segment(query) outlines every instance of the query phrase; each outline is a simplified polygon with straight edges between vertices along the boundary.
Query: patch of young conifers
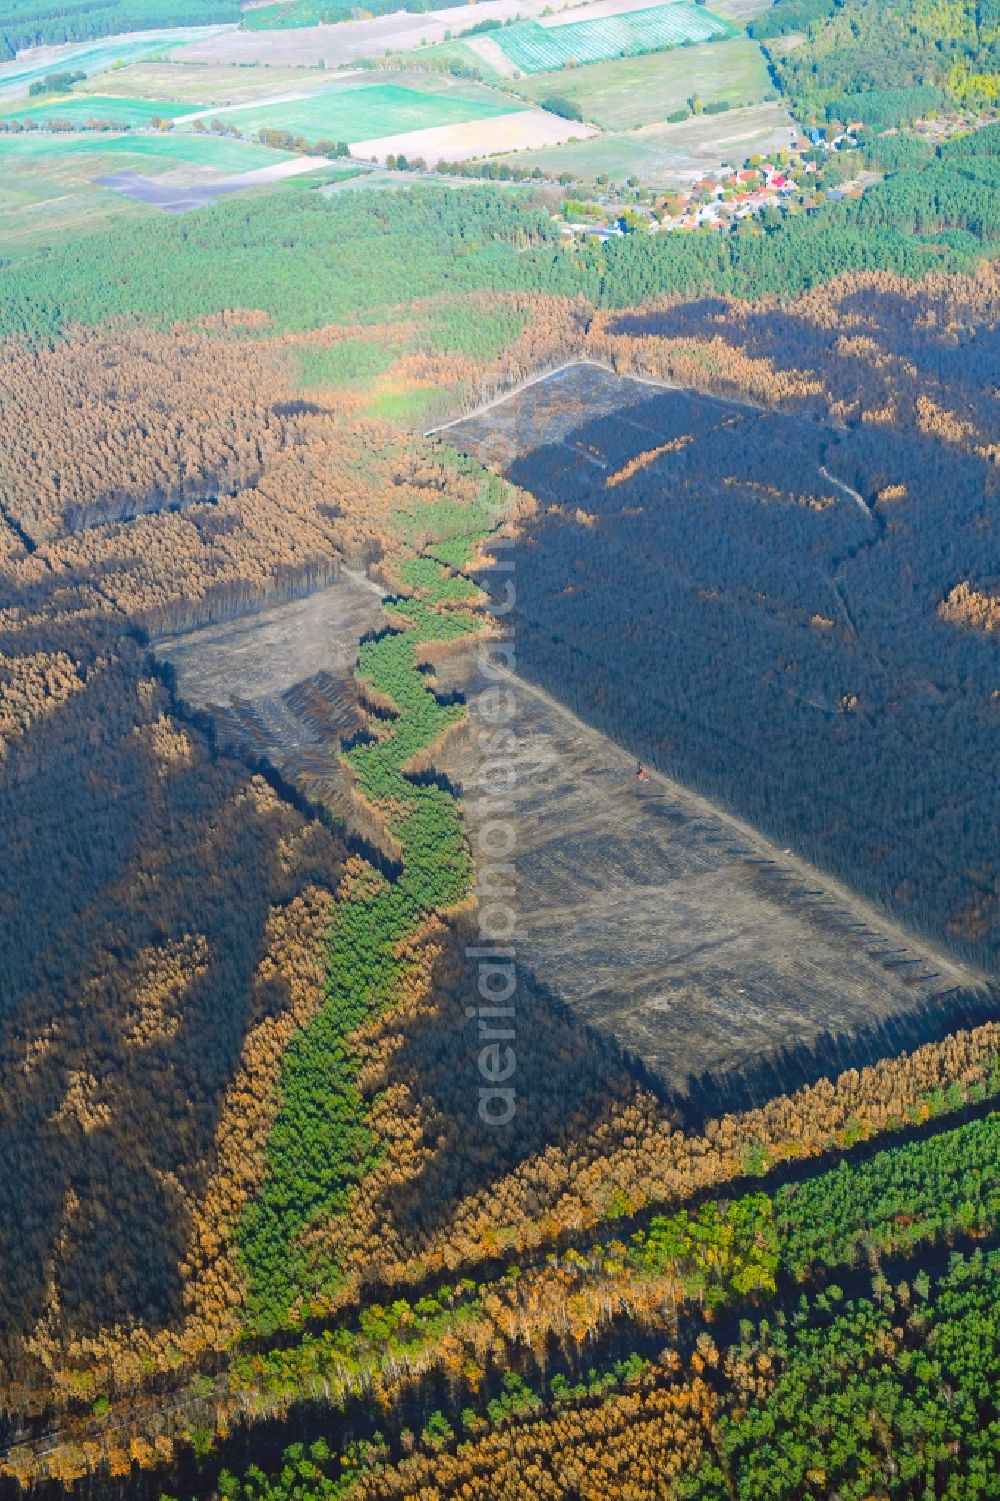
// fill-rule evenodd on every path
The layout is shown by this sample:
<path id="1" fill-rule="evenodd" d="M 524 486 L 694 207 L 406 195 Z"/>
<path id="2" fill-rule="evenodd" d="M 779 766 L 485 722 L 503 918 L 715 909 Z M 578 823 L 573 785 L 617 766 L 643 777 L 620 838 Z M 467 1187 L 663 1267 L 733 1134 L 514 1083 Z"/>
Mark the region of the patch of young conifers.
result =
<path id="1" fill-rule="evenodd" d="M 318 1299 L 335 1291 L 341 1272 L 332 1256 L 308 1249 L 306 1231 L 345 1211 L 351 1190 L 379 1160 L 357 1082 L 358 1060 L 350 1039 L 364 1021 L 390 1008 L 406 980 L 407 959 L 399 957 L 401 944 L 416 936 L 430 917 L 459 903 L 470 893 L 473 873 L 457 800 L 442 786 L 410 780 L 403 768 L 466 713 L 463 704 L 440 704 L 417 667 L 416 651 L 427 643 L 450 641 L 481 630 L 483 618 L 471 609 L 480 590 L 430 557 L 402 562 L 398 574 L 413 594 L 389 602 L 396 623 L 361 647 L 356 677 L 395 717 L 377 722 L 370 740 L 347 753 L 358 791 L 377 812 L 402 851 L 401 872 L 392 882 L 368 866 L 338 905 L 328 942 L 326 1000 L 317 1015 L 295 1038 L 284 1056 L 279 1083 L 279 1110 L 267 1146 L 267 1171 L 261 1194 L 247 1209 L 238 1230 L 238 1242 L 249 1289 L 247 1325 L 263 1335 L 294 1323 Z"/>
<path id="2" fill-rule="evenodd" d="M 594 1290 L 609 1322 L 624 1315 L 641 1325 L 672 1324 L 685 1304 L 707 1317 L 687 1368 L 674 1355 L 653 1363 L 635 1355 L 573 1383 L 562 1375 L 533 1386 L 511 1372 L 499 1397 L 471 1402 L 458 1414 L 427 1413 L 419 1444 L 410 1434 L 412 1457 L 396 1467 L 382 1442 L 355 1448 L 337 1461 L 298 1449 L 280 1477 L 222 1477 L 221 1494 L 240 1498 L 404 1494 L 398 1486 L 419 1485 L 421 1463 L 452 1454 L 456 1480 L 474 1477 L 475 1465 L 463 1469 L 463 1451 L 516 1424 L 549 1424 L 567 1404 L 595 1405 L 627 1389 L 709 1380 L 712 1412 L 697 1443 L 697 1460 L 680 1494 L 701 1498 L 823 1495 L 821 1475 L 848 1497 L 862 1497 L 881 1483 L 892 1496 L 922 1495 L 903 1486 L 941 1474 L 955 1477 L 941 1496 L 986 1496 L 987 1463 L 1000 1430 L 995 1405 L 1000 1358 L 991 1285 L 1000 1269 L 1000 1253 L 953 1256 L 947 1273 L 935 1283 L 919 1263 L 920 1251 L 995 1235 L 1000 1211 L 1000 1113 L 778 1189 L 654 1218 L 625 1242 L 609 1242 L 551 1259 L 545 1269 L 510 1270 L 502 1283 L 479 1287 L 468 1281 L 419 1301 L 366 1310 L 357 1329 L 332 1331 L 242 1365 L 242 1379 L 288 1398 L 317 1390 L 321 1382 L 346 1396 L 394 1368 L 399 1374 L 449 1360 L 501 1336 L 512 1354 L 526 1332 L 518 1315 L 548 1313 L 550 1327 L 580 1355 L 596 1327 L 586 1319 L 567 1339 L 566 1322 Z M 742 1306 L 758 1316 L 741 1324 L 741 1339 L 721 1358 L 708 1332 L 717 1309 Z M 870 1288 L 849 1302 L 831 1275 L 860 1265 L 869 1267 Z M 919 1258 L 894 1289 L 880 1269 L 884 1259 Z M 795 1307 L 796 1286 L 813 1289 Z M 532 1344 L 545 1345 L 535 1321 Z M 307 1471 L 318 1490 L 302 1489 Z"/>

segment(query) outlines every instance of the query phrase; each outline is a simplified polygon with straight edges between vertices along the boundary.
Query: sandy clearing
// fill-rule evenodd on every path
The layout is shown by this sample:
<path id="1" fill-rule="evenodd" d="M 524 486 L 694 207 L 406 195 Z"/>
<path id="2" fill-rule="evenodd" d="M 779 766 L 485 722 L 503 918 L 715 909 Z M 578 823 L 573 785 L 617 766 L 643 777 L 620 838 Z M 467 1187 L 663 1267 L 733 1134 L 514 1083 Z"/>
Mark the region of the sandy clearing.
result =
<path id="1" fill-rule="evenodd" d="M 403 154 L 411 160 L 421 156 L 430 166 L 440 161 L 460 161 L 501 152 L 516 151 L 562 143 L 574 137 L 583 138 L 597 133 L 594 128 L 574 121 L 568 121 L 540 109 L 517 112 L 465 123 L 436 127 L 351 143 L 352 154 L 360 158 L 376 158 L 383 163 L 388 154 Z"/>

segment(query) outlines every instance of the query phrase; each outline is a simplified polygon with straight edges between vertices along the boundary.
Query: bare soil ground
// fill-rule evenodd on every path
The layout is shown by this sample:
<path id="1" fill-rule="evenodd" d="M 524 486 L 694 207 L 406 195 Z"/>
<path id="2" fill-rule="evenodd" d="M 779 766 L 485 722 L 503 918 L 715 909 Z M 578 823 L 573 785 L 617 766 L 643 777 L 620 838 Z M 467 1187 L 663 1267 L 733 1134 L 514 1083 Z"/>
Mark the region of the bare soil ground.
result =
<path id="1" fill-rule="evenodd" d="M 472 452 L 485 464 L 500 468 L 537 447 L 540 442 L 560 443 L 585 421 L 607 415 L 647 399 L 651 391 L 667 389 L 663 383 L 622 376 L 594 361 L 573 360 L 554 370 L 536 375 L 472 412 L 435 427 L 432 432 L 445 433 L 464 450 Z"/>
<path id="2" fill-rule="evenodd" d="M 946 992 L 982 986 L 982 977 L 884 918 L 842 886 L 696 794 L 653 772 L 639 780 L 635 758 L 523 679 L 511 678 L 516 710 L 511 726 L 516 740 L 511 818 L 515 829 L 519 959 L 539 981 L 589 1023 L 641 1058 L 673 1091 L 697 1093 L 701 1078 L 758 1069 L 765 1059 L 780 1073 L 783 1056 L 817 1050 L 821 1060 L 827 1040 L 894 1023 L 938 1003 Z M 469 793 L 466 808 L 473 832 L 483 816 L 476 788 L 481 761 L 471 726 L 447 744 L 440 758 L 444 770 Z M 477 695 L 486 685 L 471 654 L 442 661 L 438 674 L 442 687 Z"/>

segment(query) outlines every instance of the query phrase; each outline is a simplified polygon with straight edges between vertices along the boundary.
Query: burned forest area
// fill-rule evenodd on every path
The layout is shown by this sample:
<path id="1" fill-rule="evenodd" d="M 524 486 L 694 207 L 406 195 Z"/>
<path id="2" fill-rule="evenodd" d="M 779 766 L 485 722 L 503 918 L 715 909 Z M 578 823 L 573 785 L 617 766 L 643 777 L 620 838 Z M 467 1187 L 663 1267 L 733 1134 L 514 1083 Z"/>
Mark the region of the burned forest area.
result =
<path id="1" fill-rule="evenodd" d="M 718 233 L 639 228 L 566 234 L 562 183 L 412 183 L 336 156 L 309 183 L 280 177 L 176 217 L 130 202 L 120 223 L 0 264 L 0 879 L 0 1499 L 88 1501 L 989 1501 L 996 1455 L 1000 1169 L 1000 731 L 996 262 L 963 226 L 900 231 L 871 258 L 861 210 L 902 192 L 890 177 L 860 200 Z M 202 78 L 242 97 L 261 81 L 193 61 L 177 129 L 135 126 L 148 149 L 266 150 L 195 122 Z M 921 180 L 994 172 L 996 130 Z M 348 87 L 394 92 L 381 60 Z M 39 147 L 28 131 L 8 133 L 10 155 Z M 798 271 L 775 293 L 790 244 Z"/>
<path id="2" fill-rule="evenodd" d="M 520 672 L 651 766 L 702 792 L 975 965 L 994 969 L 1000 937 L 1000 787 L 994 774 L 994 749 L 1000 713 L 995 642 L 984 632 L 956 627 L 943 605 L 958 578 L 996 584 L 1000 566 L 989 459 L 930 432 L 863 421 L 848 428 L 818 420 L 806 399 L 786 413 L 624 380 L 615 409 L 588 418 L 589 391 L 607 409 L 611 375 L 582 364 L 554 377 L 552 393 L 530 390 L 509 403 L 563 404 L 574 415 L 553 438 L 517 455 L 505 473 L 538 500 L 538 511 L 523 523 L 517 553 L 517 605 L 511 621 Z M 488 453 L 491 430 L 517 431 L 518 415 L 502 406 L 451 429 L 451 438 Z M 681 322 L 668 315 L 619 320 L 632 337 Z"/>

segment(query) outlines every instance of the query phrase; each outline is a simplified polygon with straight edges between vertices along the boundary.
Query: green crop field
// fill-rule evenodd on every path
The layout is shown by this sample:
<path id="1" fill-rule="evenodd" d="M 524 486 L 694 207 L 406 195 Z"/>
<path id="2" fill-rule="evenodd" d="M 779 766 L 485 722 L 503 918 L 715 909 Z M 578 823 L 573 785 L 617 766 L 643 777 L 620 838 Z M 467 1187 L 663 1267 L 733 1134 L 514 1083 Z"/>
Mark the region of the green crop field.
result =
<path id="1" fill-rule="evenodd" d="M 414 76 L 404 84 L 363 80 L 334 86 L 302 99 L 285 103 L 261 103 L 226 112 L 225 120 L 245 133 L 264 128 L 288 130 L 311 139 L 325 138 L 356 141 L 505 114 L 517 108 L 516 103 L 496 93 L 470 85 L 449 87 L 447 81 L 434 82 Z"/>
<path id="2" fill-rule="evenodd" d="M 104 95 L 79 95 L 71 94 L 38 102 L 30 101 L 8 106 L 0 114 L 0 119 L 22 120 L 43 127 L 52 121 L 70 121 L 83 128 L 89 120 L 110 120 L 130 126 L 147 126 L 155 118 L 171 118 L 196 111 L 200 106 L 173 101 L 160 101 Z"/>
<path id="3" fill-rule="evenodd" d="M 736 35 L 736 27 L 704 8 L 679 0 L 679 3 L 658 6 L 621 15 L 545 27 L 534 21 L 521 22 L 489 33 L 512 63 L 524 73 L 550 71 L 571 64 L 593 63 Z"/>
<path id="4" fill-rule="evenodd" d="M 623 130 L 664 120 L 669 113 L 684 106 L 689 97 L 697 93 L 704 102 L 727 101 L 732 107 L 759 102 L 773 87 L 759 45 L 745 37 L 736 37 L 722 43 L 702 44 L 664 53 L 649 54 L 588 65 L 567 71 L 556 81 L 543 73 L 505 82 L 505 86 L 535 104 L 554 93 L 578 105 L 584 118 L 609 130 Z"/>

